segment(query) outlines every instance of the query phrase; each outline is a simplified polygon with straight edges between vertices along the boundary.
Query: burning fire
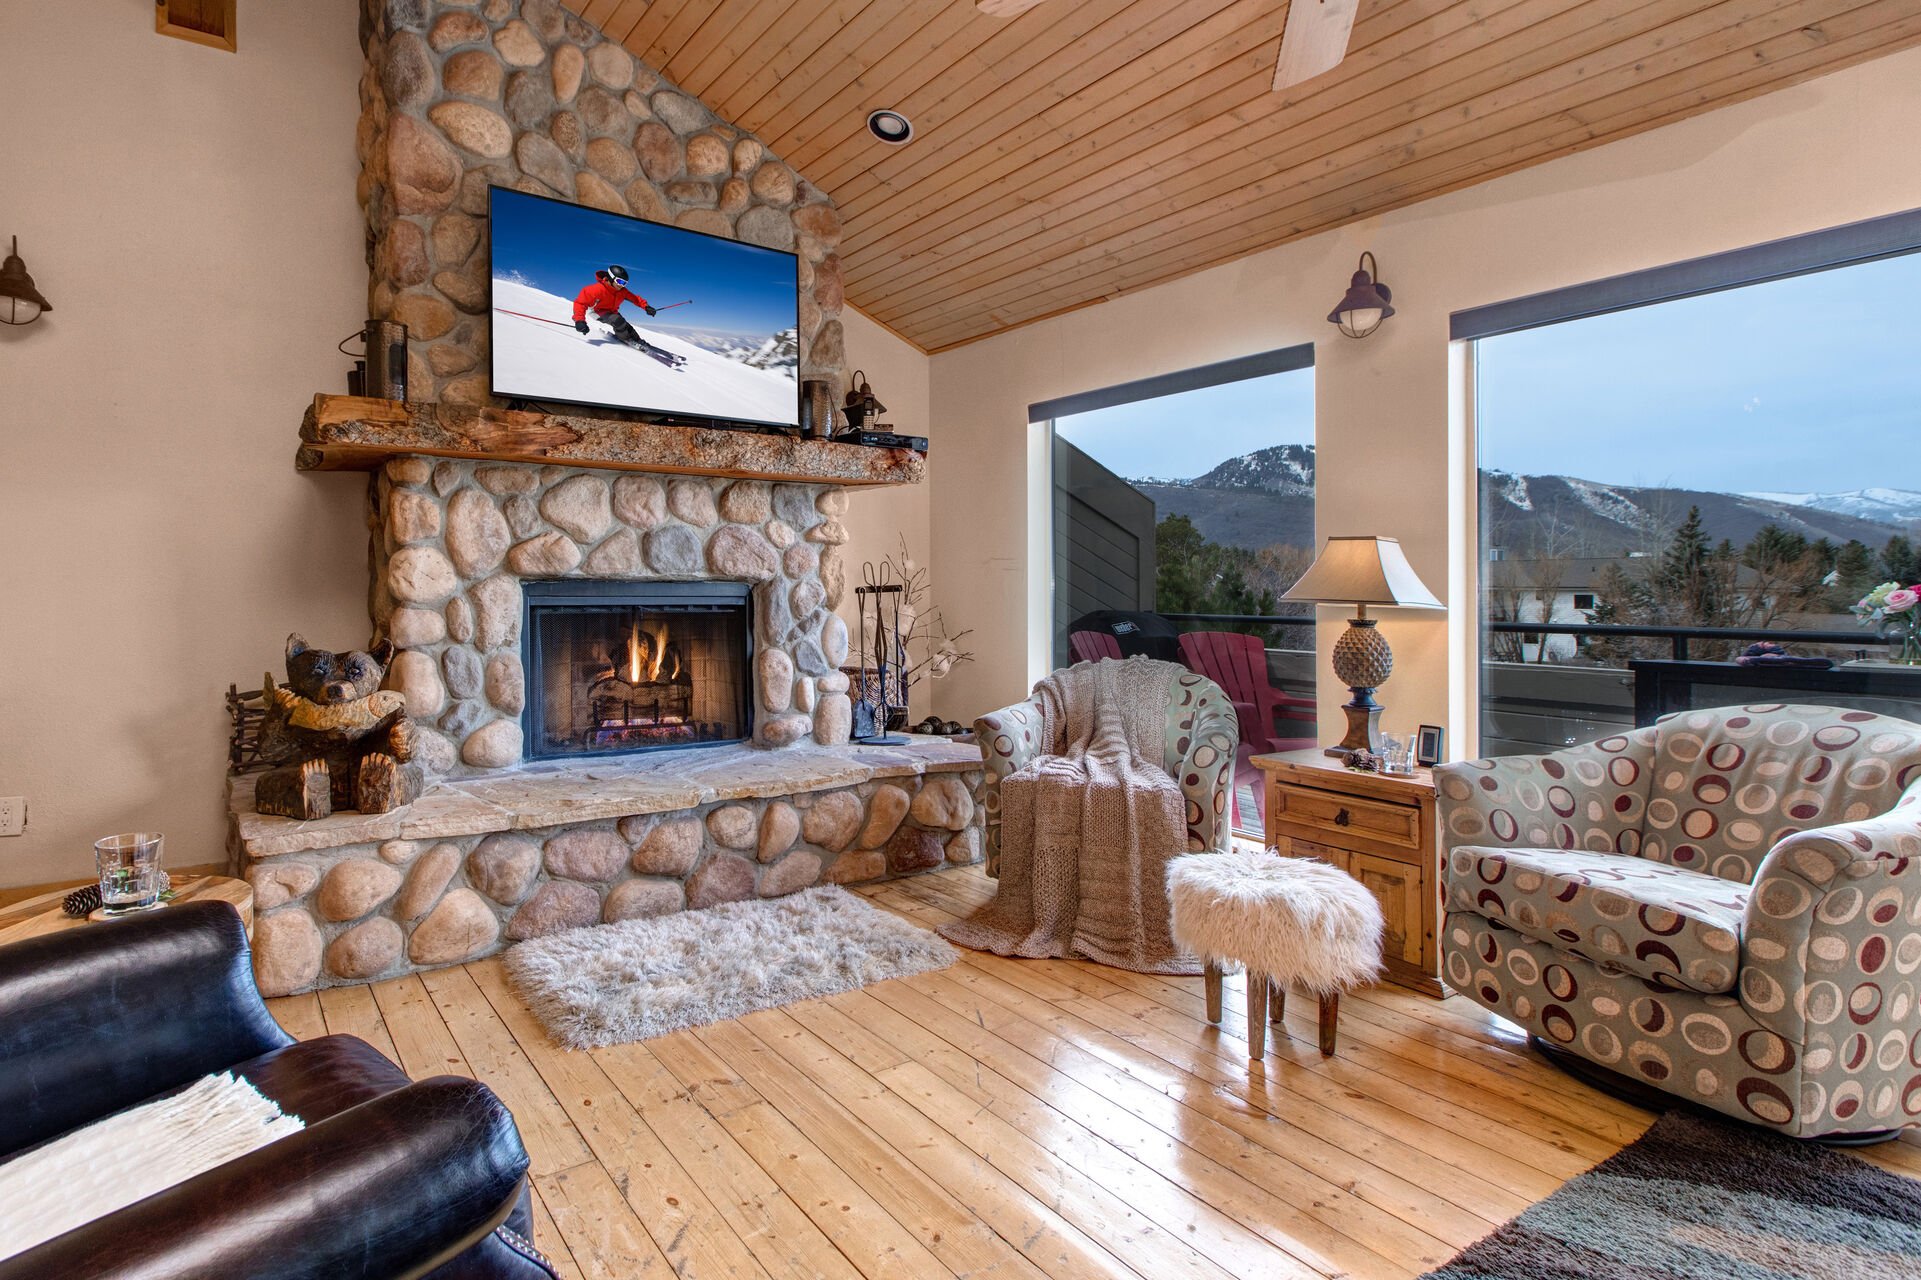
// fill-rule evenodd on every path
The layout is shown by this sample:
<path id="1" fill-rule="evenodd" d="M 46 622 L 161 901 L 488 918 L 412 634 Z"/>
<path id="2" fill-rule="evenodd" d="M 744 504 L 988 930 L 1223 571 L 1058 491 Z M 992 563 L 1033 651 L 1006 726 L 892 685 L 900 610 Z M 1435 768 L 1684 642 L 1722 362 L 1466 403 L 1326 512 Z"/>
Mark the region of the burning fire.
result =
<path id="1" fill-rule="evenodd" d="M 666 623 L 657 619 L 652 629 L 643 631 L 640 619 L 636 618 L 631 628 L 627 648 L 627 663 L 626 678 L 630 684 L 658 681 L 663 659 L 668 650 Z M 677 674 L 677 670 L 668 672 L 669 678 Z"/>

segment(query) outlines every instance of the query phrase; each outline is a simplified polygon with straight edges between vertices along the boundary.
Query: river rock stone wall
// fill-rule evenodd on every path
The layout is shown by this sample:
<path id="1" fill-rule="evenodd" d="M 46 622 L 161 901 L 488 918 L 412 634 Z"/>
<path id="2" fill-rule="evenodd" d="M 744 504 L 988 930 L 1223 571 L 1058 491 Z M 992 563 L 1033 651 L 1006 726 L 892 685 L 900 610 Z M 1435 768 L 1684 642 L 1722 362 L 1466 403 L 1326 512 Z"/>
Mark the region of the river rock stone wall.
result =
<path id="1" fill-rule="evenodd" d="M 793 484 L 413 457 L 390 461 L 371 481 L 372 621 L 398 649 L 386 685 L 403 693 L 418 730 L 418 754 L 429 776 L 461 776 L 521 764 L 527 675 L 522 666 L 522 580 L 576 577 L 624 580 L 726 580 L 752 583 L 755 623 L 755 740 L 764 747 L 846 744 L 853 726 L 848 677 L 839 669 L 849 653 L 848 627 L 835 611 L 845 590 L 846 490 L 834 485 Z"/>
<path id="2" fill-rule="evenodd" d="M 470 404 L 496 403 L 489 394 L 487 187 L 496 184 L 799 254 L 801 376 L 828 378 L 837 397 L 845 381 L 839 215 L 832 202 L 751 136 L 715 115 L 555 0 L 363 0 L 361 32 L 366 58 L 360 89 L 358 196 L 367 218 L 371 315 L 410 326 L 409 399 Z"/>
<path id="3" fill-rule="evenodd" d="M 259 988 L 267 997 L 386 978 L 473 960 L 525 939 L 578 927 L 654 916 L 744 899 L 778 897 L 818 884 L 870 881 L 980 860 L 985 814 L 979 802 L 982 769 L 941 766 L 942 770 L 781 797 L 732 799 L 691 809 L 543 828 L 423 839 L 390 839 L 246 858 L 245 873 L 255 891 L 254 967 Z"/>

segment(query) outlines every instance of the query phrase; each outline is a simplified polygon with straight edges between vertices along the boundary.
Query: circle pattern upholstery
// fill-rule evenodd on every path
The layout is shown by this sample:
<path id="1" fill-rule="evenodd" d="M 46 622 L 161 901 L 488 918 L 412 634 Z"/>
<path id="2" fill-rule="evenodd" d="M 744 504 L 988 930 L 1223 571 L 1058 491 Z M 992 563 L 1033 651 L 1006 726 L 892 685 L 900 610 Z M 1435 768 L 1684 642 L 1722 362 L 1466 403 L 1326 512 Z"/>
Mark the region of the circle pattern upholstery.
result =
<path id="1" fill-rule="evenodd" d="M 1449 910 L 1443 932 L 1444 976 L 1457 991 L 1596 1062 L 1744 1119 L 1804 1136 L 1921 1124 L 1921 741 L 1921 726 L 1864 711 L 1757 703 L 1680 715 L 1570 751 L 1449 766 L 1437 770 Z M 1708 876 L 1747 890 L 1738 921 L 1735 983 L 1725 994 L 1683 990 L 1685 974 L 1638 972 L 1583 920 L 1564 938 L 1566 879 L 1547 874 L 1525 891 L 1512 877 L 1497 911 L 1478 897 L 1482 858 L 1466 846 L 1534 853 L 1630 855 L 1686 876 L 1691 895 Z M 1635 920 L 1665 927 L 1668 917 L 1636 908 Z"/>

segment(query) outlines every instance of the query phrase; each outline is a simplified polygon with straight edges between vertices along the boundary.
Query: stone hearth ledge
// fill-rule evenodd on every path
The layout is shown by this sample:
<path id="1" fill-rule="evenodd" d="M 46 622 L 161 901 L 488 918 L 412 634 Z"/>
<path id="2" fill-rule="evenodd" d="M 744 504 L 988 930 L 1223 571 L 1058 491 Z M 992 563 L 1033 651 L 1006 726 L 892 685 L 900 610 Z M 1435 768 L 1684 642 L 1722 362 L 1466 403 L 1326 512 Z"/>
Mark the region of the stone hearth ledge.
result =
<path id="1" fill-rule="evenodd" d="M 652 752 L 631 756 L 545 762 L 434 783 L 416 803 L 389 814 L 341 813 L 312 822 L 255 813 L 253 774 L 228 780 L 234 853 L 238 862 L 298 853 L 394 839 L 423 840 L 545 828 L 604 819 L 682 811 L 725 800 L 771 798 L 850 786 L 869 781 L 981 769 L 983 764 L 977 746 L 916 735 L 905 745 L 823 747 L 801 744 L 772 751 L 745 745 Z"/>

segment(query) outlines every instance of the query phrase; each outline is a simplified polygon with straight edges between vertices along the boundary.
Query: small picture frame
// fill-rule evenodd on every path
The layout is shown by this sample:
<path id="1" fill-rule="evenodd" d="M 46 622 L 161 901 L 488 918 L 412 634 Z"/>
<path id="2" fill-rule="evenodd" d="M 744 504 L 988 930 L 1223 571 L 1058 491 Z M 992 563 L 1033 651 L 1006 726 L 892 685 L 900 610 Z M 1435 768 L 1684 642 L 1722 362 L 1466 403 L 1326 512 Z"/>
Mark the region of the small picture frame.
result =
<path id="1" fill-rule="evenodd" d="M 1444 728 L 1439 726 L 1423 724 L 1418 726 L 1415 756 L 1417 764 L 1424 767 L 1431 767 L 1440 763 L 1444 752 Z"/>

